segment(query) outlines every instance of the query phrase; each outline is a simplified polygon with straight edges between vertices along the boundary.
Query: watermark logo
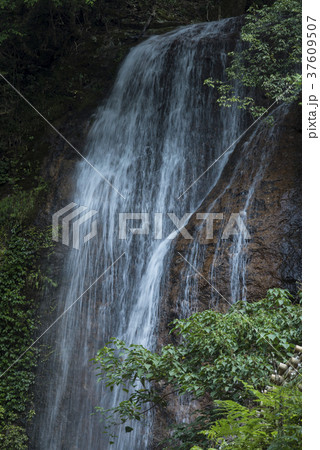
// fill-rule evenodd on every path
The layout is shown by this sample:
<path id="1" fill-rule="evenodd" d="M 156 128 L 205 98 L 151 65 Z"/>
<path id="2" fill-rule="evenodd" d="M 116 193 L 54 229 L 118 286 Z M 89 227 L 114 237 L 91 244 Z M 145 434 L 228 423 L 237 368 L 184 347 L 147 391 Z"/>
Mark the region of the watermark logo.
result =
<path id="1" fill-rule="evenodd" d="M 177 234 L 181 234 L 184 239 L 193 241 L 193 237 L 185 227 L 194 213 L 186 213 L 180 218 L 173 213 L 138 213 L 118 213 L 118 240 L 126 240 L 131 235 L 148 235 L 152 234 L 153 239 L 158 240 L 166 239 L 171 240 L 175 239 Z M 57 242 L 59 241 L 59 221 L 62 225 L 62 244 L 70 246 L 70 236 L 72 233 L 72 247 L 76 249 L 80 249 L 80 227 L 99 212 L 95 210 L 90 210 L 85 206 L 78 206 L 76 203 L 72 202 L 52 215 L 52 239 Z M 229 218 L 225 217 L 224 213 L 208 213 L 195 213 L 196 220 L 204 222 L 205 231 L 205 239 L 212 240 L 215 227 L 213 222 L 224 220 L 221 239 L 226 240 L 233 236 L 242 236 L 243 239 L 250 241 L 251 237 L 243 219 L 246 215 L 243 213 L 231 213 Z M 83 238 L 84 243 L 88 241 L 97 235 L 97 221 L 93 219 L 90 223 L 91 230 Z M 163 225 L 165 218 L 169 218 L 174 228 L 167 236 L 164 236 Z"/>
<path id="2" fill-rule="evenodd" d="M 88 207 L 84 206 L 78 206 L 76 203 L 72 202 L 52 215 L 52 239 L 57 242 L 59 241 L 59 222 L 62 218 L 62 244 L 69 246 L 70 244 L 70 239 L 71 225 L 72 227 L 72 247 L 79 250 L 80 246 L 80 228 L 82 224 L 86 222 L 99 212 L 95 210 L 88 210 Z M 97 221 L 95 220 L 91 222 L 91 231 L 85 235 L 83 239 L 84 244 L 97 235 Z M 84 211 L 88 211 L 85 214 L 81 215 Z M 76 217 L 78 220 L 73 221 Z"/>

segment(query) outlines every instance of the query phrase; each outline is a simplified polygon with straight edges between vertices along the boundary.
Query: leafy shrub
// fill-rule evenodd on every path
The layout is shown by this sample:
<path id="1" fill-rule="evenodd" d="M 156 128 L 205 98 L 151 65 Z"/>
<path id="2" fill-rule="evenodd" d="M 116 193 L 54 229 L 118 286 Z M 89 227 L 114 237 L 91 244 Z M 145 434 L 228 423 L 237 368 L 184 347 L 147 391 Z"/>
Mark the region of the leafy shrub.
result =
<path id="1" fill-rule="evenodd" d="M 249 450 L 264 449 L 301 449 L 302 425 L 302 394 L 296 383 L 283 386 L 274 386 L 272 390 L 262 393 L 255 389 L 245 383 L 245 387 L 247 392 L 254 395 L 254 404 L 249 407 L 240 404 L 230 400 L 220 401 L 213 402 L 218 412 L 225 417 L 216 421 L 213 425 L 210 430 L 200 432 L 208 438 L 208 445 L 219 449 L 230 448 L 237 450 L 241 450 L 245 448 Z M 203 450 L 197 446 L 193 446 L 191 450 Z"/>
<path id="2" fill-rule="evenodd" d="M 302 9 L 300 0 L 277 0 L 270 6 L 264 6 L 259 9 L 255 6 L 251 7 L 247 16 L 245 24 L 241 30 L 242 50 L 229 53 L 232 61 L 227 71 L 228 83 L 210 79 L 205 81 L 206 84 L 217 89 L 218 95 L 218 102 L 221 106 L 229 107 L 235 104 L 240 108 L 248 110 L 254 118 L 258 117 L 266 111 L 269 105 L 279 99 L 289 102 L 298 99 L 301 91 L 301 19 Z M 235 89 L 231 83 L 235 81 L 247 88 L 259 88 L 266 97 L 267 105 L 259 104 L 251 97 L 243 98 L 235 94 Z"/>
<path id="3" fill-rule="evenodd" d="M 116 386 L 121 386 L 124 391 L 128 393 L 128 399 L 111 410 L 98 409 L 104 414 L 107 428 L 112 435 L 112 426 L 116 423 L 123 423 L 131 419 L 139 420 L 143 411 L 152 404 L 166 406 L 167 389 L 180 395 L 187 393 L 198 399 L 210 396 L 211 400 L 231 400 L 244 404 L 248 396 L 240 380 L 244 380 L 256 389 L 262 389 L 265 385 L 268 377 L 277 364 L 292 355 L 295 344 L 301 344 L 301 303 L 294 303 L 293 298 L 287 290 L 270 289 L 265 299 L 251 304 L 242 302 L 236 304 L 225 314 L 210 310 L 194 314 L 188 319 L 174 321 L 171 333 L 176 337 L 178 343 L 164 346 L 159 353 L 150 351 L 139 345 L 127 345 L 118 339 L 113 339 L 98 352 L 95 362 L 99 369 L 99 381 L 104 383 L 106 387 L 112 389 Z M 201 440 L 198 433 L 207 424 L 212 423 L 212 410 L 201 412 L 194 424 L 178 427 L 178 441 L 172 438 L 170 448 L 185 448 Z"/>

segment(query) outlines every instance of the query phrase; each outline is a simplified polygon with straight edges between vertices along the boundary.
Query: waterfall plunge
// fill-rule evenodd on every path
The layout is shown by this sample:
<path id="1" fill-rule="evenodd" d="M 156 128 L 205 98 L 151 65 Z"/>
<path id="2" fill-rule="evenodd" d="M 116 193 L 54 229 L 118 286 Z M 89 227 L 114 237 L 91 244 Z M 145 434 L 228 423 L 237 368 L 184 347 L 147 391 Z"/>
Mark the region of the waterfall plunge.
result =
<path id="1" fill-rule="evenodd" d="M 98 235 L 78 250 L 70 250 L 63 272 L 64 284 L 68 279 L 69 287 L 60 290 L 58 314 L 74 302 L 100 275 L 104 270 L 124 252 L 124 256 L 70 309 L 51 332 L 54 354 L 49 362 L 51 377 L 47 380 L 46 407 L 37 419 L 37 435 L 35 448 L 50 450 L 98 450 L 110 448 L 98 416 L 93 414 L 95 406 L 111 406 L 122 397 L 120 392 L 109 393 L 97 381 L 93 364 L 89 361 L 111 336 L 115 336 L 129 343 L 141 344 L 151 349 L 155 347 L 159 307 L 172 252 L 172 239 L 155 240 L 152 232 L 147 237 L 129 234 L 127 240 L 118 240 L 118 213 L 123 212 L 146 212 L 151 214 L 173 212 L 179 217 L 194 211 L 217 181 L 233 147 L 178 201 L 179 195 L 240 135 L 244 125 L 240 112 L 233 108 L 220 110 L 215 103 L 214 91 L 202 85 L 205 78 L 212 76 L 217 79 L 225 79 L 225 69 L 228 52 L 234 50 L 240 23 L 238 19 L 227 19 L 219 22 L 189 26 L 161 36 L 152 37 L 131 50 L 121 68 L 110 97 L 98 112 L 87 141 L 86 157 L 123 195 L 125 200 L 114 190 L 84 161 L 79 161 L 74 176 L 76 184 L 73 202 L 99 211 Z M 150 448 L 152 428 L 152 414 L 142 424 L 135 425 L 134 433 L 126 434 L 120 428 L 120 437 L 112 448 L 116 450 L 141 450 Z M 163 237 L 168 236 L 176 229 L 170 220 L 163 220 Z"/>

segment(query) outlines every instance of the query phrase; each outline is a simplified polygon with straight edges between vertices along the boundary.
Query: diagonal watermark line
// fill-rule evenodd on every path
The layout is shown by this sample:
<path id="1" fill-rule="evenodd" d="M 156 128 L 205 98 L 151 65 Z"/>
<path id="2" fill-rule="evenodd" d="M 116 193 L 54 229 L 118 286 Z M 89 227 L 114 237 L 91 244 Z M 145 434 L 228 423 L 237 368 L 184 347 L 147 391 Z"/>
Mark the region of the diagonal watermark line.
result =
<path id="1" fill-rule="evenodd" d="M 188 192 L 191 187 L 201 178 L 221 159 L 223 155 L 225 155 L 228 150 L 246 134 L 248 130 L 252 128 L 282 97 L 284 95 L 291 89 L 293 85 L 291 85 L 278 97 L 276 99 L 255 121 L 236 139 L 233 142 L 214 162 L 210 164 L 207 168 L 197 179 L 192 182 L 184 192 L 181 193 L 179 197 L 177 197 L 178 201 L 186 192 Z"/>
<path id="2" fill-rule="evenodd" d="M 187 262 L 199 276 L 203 279 L 217 292 L 219 296 L 223 299 L 231 306 L 233 306 L 212 284 L 200 273 L 194 265 L 192 265 L 179 251 L 177 252 L 183 259 L 183 260 Z M 247 322 L 260 336 L 265 342 L 271 346 L 278 355 L 282 358 L 287 359 L 284 355 L 280 352 L 260 333 L 257 330 L 252 323 L 244 314 L 240 313 Z M 298 375 L 300 373 L 299 372 L 290 362 L 289 364 L 294 370 Z"/>
<path id="3" fill-rule="evenodd" d="M 98 173 L 103 179 L 103 180 L 107 182 L 111 188 L 115 190 L 119 196 L 120 195 L 124 200 L 125 198 L 119 191 L 115 186 L 113 186 L 111 182 L 107 180 L 104 176 L 97 168 L 92 165 L 88 159 L 83 156 L 77 148 L 75 148 L 73 144 L 63 136 L 61 132 L 49 122 L 49 120 L 45 117 L 37 110 L 35 106 L 31 104 L 23 94 L 13 85 L 9 82 L 9 80 L 0 73 L 1 78 L 28 104 L 54 131 L 75 151 L 78 155 Z"/>
<path id="4" fill-rule="evenodd" d="M 69 307 L 62 312 L 60 316 L 58 316 L 50 326 L 33 342 L 15 361 L 2 373 L 1 372 L 0 378 L 6 374 L 27 352 L 48 332 L 64 315 L 66 312 L 70 310 L 72 306 L 73 306 L 82 298 L 85 293 L 89 291 L 91 287 L 99 281 L 103 275 L 119 261 L 125 254 L 125 252 L 123 252 L 97 279 L 69 306 Z"/>

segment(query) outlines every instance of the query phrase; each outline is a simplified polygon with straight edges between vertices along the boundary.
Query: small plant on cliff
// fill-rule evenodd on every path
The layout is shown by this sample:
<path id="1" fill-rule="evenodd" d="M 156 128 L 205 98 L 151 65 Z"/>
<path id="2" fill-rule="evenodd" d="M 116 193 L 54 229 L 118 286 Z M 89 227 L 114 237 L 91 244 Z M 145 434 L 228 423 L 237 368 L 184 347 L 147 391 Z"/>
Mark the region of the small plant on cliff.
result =
<path id="1" fill-rule="evenodd" d="M 228 83 L 217 80 L 208 79 L 204 82 L 217 90 L 218 96 L 217 102 L 220 106 L 231 107 L 234 103 L 241 109 L 247 109 L 255 119 L 265 112 L 269 106 L 279 99 L 288 102 L 298 99 L 301 91 L 301 0 L 276 0 L 272 6 L 264 6 L 260 9 L 254 6 L 250 8 L 241 32 L 242 49 L 228 54 L 233 59 L 227 70 Z M 264 96 L 260 104 L 252 97 L 242 97 L 236 93 L 234 83 L 249 89 L 259 88 Z"/>
<path id="2" fill-rule="evenodd" d="M 301 343 L 301 309 L 299 301 L 295 303 L 287 290 L 273 289 L 268 291 L 266 298 L 251 304 L 240 302 L 236 304 L 225 314 L 210 310 L 194 314 L 188 319 L 174 321 L 171 333 L 177 343 L 164 346 L 159 352 L 153 352 L 140 345 L 128 345 L 117 339 L 113 339 L 99 351 L 95 360 L 99 370 L 99 380 L 109 389 L 119 386 L 129 397 L 110 410 L 98 409 L 105 416 L 107 432 L 113 437 L 113 425 L 124 424 L 131 419 L 140 420 L 146 411 L 154 406 L 165 408 L 170 392 L 180 395 L 187 394 L 195 399 L 218 400 L 232 400 L 243 404 L 248 396 L 240 380 L 244 380 L 256 389 L 262 389 L 266 384 L 268 377 L 278 362 L 291 355 L 294 345 Z M 192 423 L 187 425 L 179 424 L 170 441 L 169 448 L 189 449 L 192 445 L 205 441 L 205 436 L 199 435 L 199 431 L 208 429 L 212 423 L 214 413 L 210 407 L 200 412 Z M 131 427 L 127 427 L 127 431 L 131 431 Z"/>

